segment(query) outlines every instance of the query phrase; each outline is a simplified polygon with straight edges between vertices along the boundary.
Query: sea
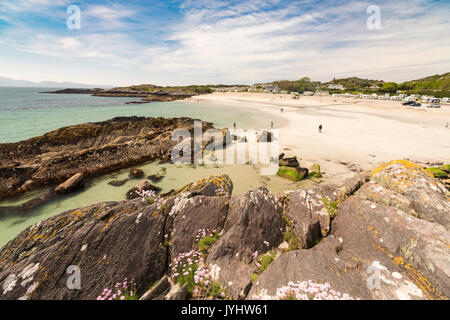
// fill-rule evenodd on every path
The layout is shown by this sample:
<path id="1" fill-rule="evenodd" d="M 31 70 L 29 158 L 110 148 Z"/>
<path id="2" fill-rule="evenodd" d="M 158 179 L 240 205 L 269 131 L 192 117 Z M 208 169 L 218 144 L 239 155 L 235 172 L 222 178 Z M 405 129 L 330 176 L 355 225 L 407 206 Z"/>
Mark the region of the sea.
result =
<path id="1" fill-rule="evenodd" d="M 143 104 L 127 104 L 127 102 L 138 102 L 140 98 L 97 97 L 87 94 L 56 94 L 40 93 L 59 90 L 56 88 L 20 88 L 0 87 L 0 143 L 16 142 L 28 139 L 62 127 L 88 122 L 99 122 L 121 116 L 169 117 L 189 117 L 213 123 L 217 128 L 230 127 L 236 122 L 240 128 L 251 128 L 255 129 L 268 127 L 271 119 L 262 118 L 259 112 L 247 110 L 242 110 L 224 105 L 197 103 L 189 101 L 161 102 L 155 102 Z"/>

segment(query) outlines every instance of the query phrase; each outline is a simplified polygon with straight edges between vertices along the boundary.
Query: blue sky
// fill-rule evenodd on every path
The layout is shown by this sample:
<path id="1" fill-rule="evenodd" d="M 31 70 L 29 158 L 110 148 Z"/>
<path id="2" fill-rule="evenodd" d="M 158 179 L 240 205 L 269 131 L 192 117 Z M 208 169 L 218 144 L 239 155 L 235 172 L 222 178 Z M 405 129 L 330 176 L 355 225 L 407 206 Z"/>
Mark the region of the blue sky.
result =
<path id="1" fill-rule="evenodd" d="M 218 83 L 251 83 L 284 79 L 298 79 L 306 75 L 315 80 L 329 80 L 335 77 L 358 76 L 391 81 L 402 81 L 450 71 L 450 1 L 425 1 L 421 0 L 397 1 L 363 1 L 215 0 L 85 1 L 55 0 L 0 0 L 0 76 L 33 81 L 66 81 L 110 85 L 126 85 L 142 83 L 171 85 Z M 81 10 L 81 30 L 69 30 L 66 25 L 67 9 L 71 5 L 78 5 Z M 371 4 L 380 7 L 381 27 L 378 31 L 367 28 L 367 9 Z"/>

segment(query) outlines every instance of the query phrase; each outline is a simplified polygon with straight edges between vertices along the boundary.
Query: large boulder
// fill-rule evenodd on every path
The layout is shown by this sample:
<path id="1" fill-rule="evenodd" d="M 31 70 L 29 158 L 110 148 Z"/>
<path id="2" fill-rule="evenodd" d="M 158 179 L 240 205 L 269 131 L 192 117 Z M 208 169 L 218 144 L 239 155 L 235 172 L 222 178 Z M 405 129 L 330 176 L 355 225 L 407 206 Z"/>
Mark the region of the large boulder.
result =
<path id="1" fill-rule="evenodd" d="M 306 190 L 300 190 L 289 193 L 285 202 L 286 216 L 290 220 L 293 233 L 301 243 L 303 248 L 312 248 L 319 240 L 328 235 L 330 228 L 331 218 L 336 214 L 338 202 L 342 192 L 332 187 L 324 187 L 320 188 L 317 187 Z"/>
<path id="2" fill-rule="evenodd" d="M 171 238 L 171 252 L 172 258 L 176 258 L 179 254 L 189 252 L 197 247 L 196 238 L 199 230 L 206 230 L 217 231 L 222 230 L 228 214 L 228 207 L 231 196 L 205 196 L 199 195 L 188 199 L 173 218 Z M 208 208 L 207 212 L 204 208 Z"/>
<path id="3" fill-rule="evenodd" d="M 136 281 L 138 294 L 143 294 L 153 283 L 164 275 L 166 269 L 168 250 L 163 244 L 165 216 L 156 209 L 156 205 L 144 206 L 140 200 L 135 202 L 105 203 L 67 212 L 28 228 L 3 248 L 0 253 L 0 299 L 94 299 L 102 293 L 105 288 L 111 288 L 117 282 L 127 278 Z M 67 285 L 71 275 L 67 273 L 77 269 L 80 271 L 80 290 L 71 290 Z"/>
<path id="4" fill-rule="evenodd" d="M 253 273 L 257 268 L 254 259 L 254 253 L 263 254 L 274 248 L 278 247 L 283 240 L 283 234 L 282 229 L 284 225 L 282 214 L 282 207 L 276 198 L 270 194 L 264 187 L 241 196 L 233 196 L 230 201 L 228 217 L 224 227 L 223 234 L 208 252 L 207 262 L 216 273 L 216 279 L 226 287 L 227 295 L 235 298 L 244 298 L 251 285 L 251 278 Z"/>
<path id="5" fill-rule="evenodd" d="M 173 204 L 169 213 L 169 217 L 166 227 L 166 231 L 170 233 L 172 258 L 176 257 L 181 253 L 186 253 L 196 248 L 196 237 L 199 231 L 208 229 L 212 231 L 215 230 L 219 232 L 223 229 L 225 221 L 228 215 L 229 203 L 233 188 L 232 180 L 226 175 L 221 176 L 212 176 L 189 185 L 177 191 L 175 196 L 170 200 Z"/>

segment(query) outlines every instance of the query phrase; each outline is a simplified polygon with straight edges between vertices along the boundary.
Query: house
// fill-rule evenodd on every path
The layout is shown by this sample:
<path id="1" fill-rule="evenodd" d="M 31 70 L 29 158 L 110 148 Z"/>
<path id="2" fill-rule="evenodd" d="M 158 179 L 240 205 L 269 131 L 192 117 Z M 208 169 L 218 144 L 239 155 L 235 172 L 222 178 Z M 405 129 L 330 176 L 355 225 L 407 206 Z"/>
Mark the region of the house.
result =
<path id="1" fill-rule="evenodd" d="M 370 87 L 371 90 L 376 90 L 380 89 L 380 86 L 376 85 L 373 85 L 371 86 Z"/>

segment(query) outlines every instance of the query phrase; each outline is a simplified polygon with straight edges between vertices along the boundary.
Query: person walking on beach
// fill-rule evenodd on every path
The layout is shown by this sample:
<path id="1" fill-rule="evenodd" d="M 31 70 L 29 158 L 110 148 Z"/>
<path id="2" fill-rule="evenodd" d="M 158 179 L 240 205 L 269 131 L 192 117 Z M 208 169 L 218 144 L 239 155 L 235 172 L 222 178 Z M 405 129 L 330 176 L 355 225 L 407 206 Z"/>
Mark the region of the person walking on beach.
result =
<path id="1" fill-rule="evenodd" d="M 447 120 L 446 124 L 446 128 L 447 130 L 449 126 L 449 122 Z"/>
<path id="2" fill-rule="evenodd" d="M 274 122 L 272 121 L 271 121 L 271 128 L 272 130 L 274 126 Z"/>
<path id="3" fill-rule="evenodd" d="M 234 123 L 234 130 L 236 130 L 236 123 Z"/>
<path id="4" fill-rule="evenodd" d="M 321 125 L 323 124 L 319 125 L 319 133 L 322 133 L 323 126 Z"/>

